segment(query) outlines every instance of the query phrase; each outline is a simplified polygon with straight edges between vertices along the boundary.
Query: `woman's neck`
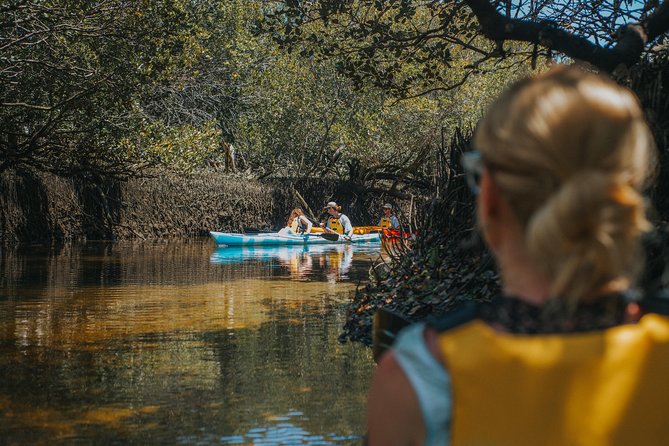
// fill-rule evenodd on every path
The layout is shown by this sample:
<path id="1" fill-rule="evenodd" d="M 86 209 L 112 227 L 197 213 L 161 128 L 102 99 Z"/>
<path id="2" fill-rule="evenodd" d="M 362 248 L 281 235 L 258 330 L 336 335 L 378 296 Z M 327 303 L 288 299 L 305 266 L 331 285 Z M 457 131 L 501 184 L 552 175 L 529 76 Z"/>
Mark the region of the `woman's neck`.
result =
<path id="1" fill-rule="evenodd" d="M 502 279 L 502 289 L 504 294 L 515 296 L 519 299 L 537 305 L 544 304 L 550 297 L 550 283 L 542 272 L 538 270 L 523 248 L 514 242 L 501 247 L 496 253 L 500 275 Z"/>
<path id="2" fill-rule="evenodd" d="M 496 252 L 502 283 L 502 290 L 505 295 L 514 296 L 528 303 L 540 305 L 546 302 L 551 297 L 550 282 L 541 271 L 536 268 L 524 249 L 515 244 L 510 244 Z M 600 297 L 625 291 L 631 286 L 627 278 L 619 278 L 611 281 L 591 291 L 583 300 L 588 301 L 596 300 Z"/>

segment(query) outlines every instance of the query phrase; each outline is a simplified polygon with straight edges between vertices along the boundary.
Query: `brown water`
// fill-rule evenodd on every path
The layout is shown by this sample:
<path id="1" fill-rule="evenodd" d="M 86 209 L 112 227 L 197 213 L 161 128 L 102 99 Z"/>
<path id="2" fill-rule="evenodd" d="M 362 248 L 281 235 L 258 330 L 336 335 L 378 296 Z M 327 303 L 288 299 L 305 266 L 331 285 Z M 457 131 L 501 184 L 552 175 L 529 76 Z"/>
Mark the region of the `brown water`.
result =
<path id="1" fill-rule="evenodd" d="M 155 243 L 89 243 L 53 249 L 35 247 L 0 251 L 0 444 L 329 444 L 359 444 L 364 430 L 365 400 L 373 365 L 370 350 L 358 345 L 341 345 L 336 341 L 344 320 L 343 306 L 359 282 L 366 280 L 371 259 L 378 257 L 379 247 L 330 246 L 244 250 L 230 248 L 216 249 L 209 239 Z"/>

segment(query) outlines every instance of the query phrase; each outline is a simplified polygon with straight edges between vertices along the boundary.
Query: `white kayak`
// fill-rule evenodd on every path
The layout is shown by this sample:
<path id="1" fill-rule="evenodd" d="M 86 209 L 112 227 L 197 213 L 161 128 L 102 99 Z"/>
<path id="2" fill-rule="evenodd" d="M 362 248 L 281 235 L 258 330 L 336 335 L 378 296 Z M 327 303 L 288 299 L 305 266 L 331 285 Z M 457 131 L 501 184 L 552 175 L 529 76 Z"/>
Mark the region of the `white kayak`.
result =
<path id="1" fill-rule="evenodd" d="M 277 232 L 257 233 L 247 234 L 243 233 L 209 232 L 217 246 L 258 246 L 281 245 L 303 245 L 316 244 L 381 243 L 381 233 L 359 234 L 354 234 L 350 240 L 346 238 L 335 234 L 317 233 L 303 234 L 297 234 L 291 231 L 283 231 Z"/>

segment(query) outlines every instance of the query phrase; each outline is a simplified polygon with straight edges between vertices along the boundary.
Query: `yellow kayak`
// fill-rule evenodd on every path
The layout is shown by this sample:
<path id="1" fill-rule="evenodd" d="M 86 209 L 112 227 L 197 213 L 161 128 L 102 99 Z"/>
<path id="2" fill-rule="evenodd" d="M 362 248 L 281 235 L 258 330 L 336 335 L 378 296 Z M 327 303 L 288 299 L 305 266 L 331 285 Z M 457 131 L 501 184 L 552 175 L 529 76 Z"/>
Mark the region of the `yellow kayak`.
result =
<path id="1" fill-rule="evenodd" d="M 353 226 L 353 233 L 357 235 L 361 235 L 380 232 L 383 230 L 380 226 Z M 310 233 L 323 233 L 324 229 L 320 227 L 315 226 L 311 229 Z"/>

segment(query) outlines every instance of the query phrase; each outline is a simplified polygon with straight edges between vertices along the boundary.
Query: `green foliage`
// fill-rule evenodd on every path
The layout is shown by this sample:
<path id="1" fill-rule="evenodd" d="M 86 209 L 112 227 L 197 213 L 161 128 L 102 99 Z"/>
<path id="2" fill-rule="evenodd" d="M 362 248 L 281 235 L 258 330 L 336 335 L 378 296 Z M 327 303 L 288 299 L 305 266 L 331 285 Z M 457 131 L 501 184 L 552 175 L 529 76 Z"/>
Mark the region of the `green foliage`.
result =
<path id="1" fill-rule="evenodd" d="M 461 75 L 465 56 L 434 42 L 406 58 L 406 51 L 384 44 L 361 59 L 360 52 L 352 52 L 350 57 L 334 56 L 356 37 L 366 43 L 380 37 L 383 30 L 400 34 L 408 32 L 417 20 L 426 25 L 432 18 L 428 10 L 391 2 L 376 14 L 391 22 L 370 24 L 376 34 L 366 37 L 349 30 L 346 40 L 323 24 L 348 25 L 334 17 L 288 29 L 284 44 L 277 30 L 268 35 L 268 18 L 276 17 L 280 3 L 240 0 L 202 2 L 187 0 L 85 2 L 43 1 L 16 1 L 0 9 L 0 44 L 7 55 L 0 60 L 0 169 L 27 166 L 68 175 L 96 173 L 131 176 L 147 166 L 160 165 L 189 171 L 233 155 L 224 148 L 233 144 L 237 167 L 252 175 L 340 176 L 373 186 L 401 188 L 398 183 L 428 184 L 432 169 L 424 162 L 454 126 L 474 122 L 482 104 L 505 80 L 483 72 L 468 75 L 468 84 L 477 87 L 455 91 L 434 90 L 417 97 L 415 86 Z M 376 75 L 387 73 L 385 81 L 374 81 L 374 76 L 358 77 L 345 74 L 351 63 L 362 63 Z M 450 61 L 452 72 L 430 65 L 432 60 Z M 343 12 L 324 5 L 323 17 Z"/>
<path id="2" fill-rule="evenodd" d="M 219 151 L 220 129 L 214 122 L 209 122 L 201 126 L 194 126 L 190 124 L 185 124 L 177 126 L 167 126 L 159 120 L 144 126 L 134 139 L 124 138 L 119 141 L 119 148 L 126 151 L 130 158 L 139 154 L 139 158 L 148 161 L 155 165 L 166 165 L 185 172 L 191 171 L 196 166 L 202 165 Z"/>
<path id="3" fill-rule="evenodd" d="M 265 18 L 260 24 L 261 36 L 271 36 L 279 47 L 277 70 L 268 69 L 261 88 L 268 88 L 263 97 L 273 97 L 269 105 L 255 109 L 267 111 L 239 128 L 249 128 L 249 147 L 255 147 L 254 153 L 263 154 L 262 146 L 280 154 L 270 168 L 277 169 L 276 163 L 292 166 L 292 171 L 330 173 L 354 179 L 370 186 L 394 190 L 402 182 L 426 186 L 434 174 L 431 163 L 445 137 L 449 138 L 456 127 L 473 127 L 486 103 L 511 79 L 530 70 L 529 64 L 523 65 L 521 58 L 511 58 L 500 64 L 476 60 L 478 53 L 469 47 L 446 45 L 434 24 L 450 10 L 452 22 L 471 24 L 471 17 L 461 9 L 443 4 L 441 8 L 417 2 L 320 2 L 269 2 L 265 4 Z M 492 46 L 475 36 L 470 26 L 462 32 L 471 34 L 471 40 Z M 426 32 L 421 39 L 411 35 L 417 30 Z M 516 67 L 511 77 L 507 67 Z M 473 63 L 481 65 L 472 70 Z"/>
<path id="4" fill-rule="evenodd" d="M 131 125 L 127 118 L 134 98 L 141 86 L 163 82 L 179 68 L 189 63 L 193 47 L 188 10 L 188 2 L 175 0 L 126 2 L 120 1 L 98 2 L 49 0 L 15 2 L 1 9 L 0 41 L 5 57 L 0 59 L 0 135 L 1 171 L 9 167 L 32 166 L 39 169 L 68 174 L 98 171 L 117 173 L 127 172 L 129 163 L 139 161 L 118 150 L 117 141 Z"/>
<path id="5" fill-rule="evenodd" d="M 465 0 L 456 2 L 425 0 L 351 0 L 276 1 L 268 8 L 266 28 L 282 46 L 311 45 L 302 50 L 326 58 L 339 57 L 339 68 L 358 84 L 370 82 L 400 97 L 407 97 L 426 90 L 459 88 L 471 73 L 508 70 L 521 63 L 537 67 L 542 60 L 557 57 L 583 60 L 607 71 L 612 71 L 620 65 L 628 67 L 640 61 L 644 49 L 654 53 L 658 51 L 652 44 L 653 40 L 665 34 L 669 28 L 669 9 L 666 3 L 654 1 L 594 2 L 583 0 L 564 2 L 548 2 Z"/>
<path id="6" fill-rule="evenodd" d="M 333 2 L 328 0 L 320 0 L 315 2 L 275 2 L 275 7 L 267 16 L 265 27 L 282 47 L 297 47 L 320 58 L 336 58 L 339 70 L 353 80 L 356 85 L 372 84 L 400 98 L 406 98 L 427 92 L 452 90 L 461 86 L 468 76 L 493 70 L 504 69 L 525 60 L 532 50 L 528 47 L 517 46 L 514 56 L 502 62 L 489 60 L 489 54 L 495 51 L 495 43 L 479 37 L 477 24 L 474 15 L 462 2 L 427 2 L 410 0 Z"/>

